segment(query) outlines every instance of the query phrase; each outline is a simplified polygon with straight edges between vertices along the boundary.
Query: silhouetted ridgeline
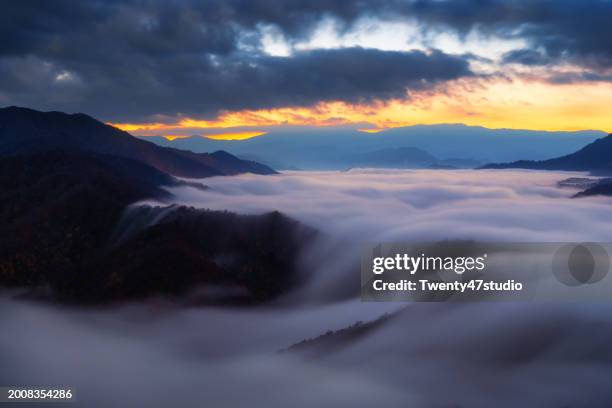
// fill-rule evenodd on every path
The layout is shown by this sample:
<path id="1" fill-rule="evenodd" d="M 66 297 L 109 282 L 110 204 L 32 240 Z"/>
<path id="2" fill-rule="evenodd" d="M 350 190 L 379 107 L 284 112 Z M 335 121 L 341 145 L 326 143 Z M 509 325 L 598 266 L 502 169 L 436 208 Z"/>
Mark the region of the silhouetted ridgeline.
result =
<path id="1" fill-rule="evenodd" d="M 484 169 L 501 169 L 516 168 L 546 170 L 577 171 L 587 171 L 597 175 L 607 175 L 612 174 L 612 134 L 595 141 L 575 152 L 561 157 L 540 161 L 530 161 L 524 160 L 507 163 L 494 163 L 483 166 Z"/>
<path id="2" fill-rule="evenodd" d="M 264 165 L 252 161 L 242 160 L 225 152 L 199 153 L 160 146 L 134 137 L 128 133 L 98 121 L 84 114 L 68 114 L 60 112 L 42 112 L 20 107 L 0 108 L 0 156 L 30 153 L 57 149 L 105 154 L 138 160 L 166 173 L 177 176 L 198 178 L 219 175 L 229 175 L 248 172 L 259 174 L 273 174 L 274 170 Z"/>
<path id="3" fill-rule="evenodd" d="M 264 301 L 275 297 L 293 287 L 298 281 L 296 268 L 301 248 L 314 237 L 314 231 L 276 212 L 260 215 L 238 215 L 228 212 L 201 210 L 180 206 L 169 212 L 155 224 L 137 233 L 110 250 L 111 256 L 107 256 L 86 269 L 91 276 L 87 281 L 91 290 L 91 297 L 95 297 L 98 291 L 123 298 L 139 297 L 158 292 L 174 294 L 184 293 L 200 285 L 213 285 L 213 292 L 208 291 L 205 301 L 219 300 Z M 158 212 L 166 209 L 140 207 L 137 212 Z M 78 285 L 78 293 L 83 293 L 83 285 Z"/>
<path id="4" fill-rule="evenodd" d="M 115 157 L 71 152 L 47 152 L 0 159 L 0 286 L 50 289 L 50 296 L 62 301 L 92 303 L 139 298 L 156 294 L 177 295 L 186 293 L 200 286 L 232 288 L 231 301 L 254 302 L 270 299 L 288 289 L 296 282 L 295 265 L 301 247 L 314 232 L 278 213 L 255 216 L 241 216 L 225 212 L 217 212 L 178 207 L 163 217 L 157 217 L 157 223 L 140 228 L 118 244 L 111 242 L 126 206 L 135 201 L 149 197 L 163 199 L 165 194 L 160 186 L 176 183 L 173 178 L 151 167 L 133 160 Z M 157 211 L 148 207 L 130 210 L 135 219 L 139 213 Z M 217 294 L 214 300 L 227 301 L 227 297 Z"/>
<path id="5" fill-rule="evenodd" d="M 306 356 L 310 358 L 324 357 L 325 355 L 342 350 L 352 343 L 356 342 L 377 331 L 391 320 L 404 313 L 405 308 L 392 313 L 387 313 L 372 321 L 366 322 L 359 321 L 347 327 L 335 331 L 330 330 L 314 338 L 306 339 L 294 344 L 280 352 L 287 352 L 298 353 L 302 356 Z"/>
<path id="6" fill-rule="evenodd" d="M 588 187 L 584 190 L 575 195 L 575 197 L 582 197 L 599 195 L 603 195 L 612 196 L 612 178 L 603 178 L 593 185 Z"/>
<path id="7" fill-rule="evenodd" d="M 278 213 L 255 216 L 247 216 L 178 207 L 166 208 L 127 206 L 142 199 L 164 200 L 170 196 L 162 187 L 186 183 L 171 176 L 200 177 L 251 172 L 263 174 L 275 173 L 272 169 L 254 162 L 244 161 L 224 152 L 200 154 L 163 147 L 141 140 L 83 114 L 70 115 L 58 112 L 38 112 L 27 108 L 0 108 L 0 286 L 30 288 L 36 295 L 68 302 L 95 303 L 147 297 L 153 295 L 183 295 L 203 287 L 207 288 L 197 300 L 208 302 L 258 302 L 270 299 L 289 289 L 296 281 L 296 265 L 300 249 L 315 233 Z M 133 223 L 145 217 L 146 223 Z"/>
<path id="8" fill-rule="evenodd" d="M 505 162 L 520 159 L 541 160 L 568 154 L 605 135 L 600 131 L 554 132 L 502 129 L 489 129 L 476 126 L 454 125 L 419 125 L 385 130 L 375 134 L 371 134 L 347 128 L 296 127 L 275 129 L 264 135 L 244 140 L 217 140 L 197 136 L 170 140 L 157 136 L 142 138 L 160 145 L 200 152 L 223 150 L 240 157 L 247 157 L 280 169 L 340 169 L 361 166 L 408 168 L 433 167 L 438 168 L 459 167 L 474 168 L 489 162 Z"/>

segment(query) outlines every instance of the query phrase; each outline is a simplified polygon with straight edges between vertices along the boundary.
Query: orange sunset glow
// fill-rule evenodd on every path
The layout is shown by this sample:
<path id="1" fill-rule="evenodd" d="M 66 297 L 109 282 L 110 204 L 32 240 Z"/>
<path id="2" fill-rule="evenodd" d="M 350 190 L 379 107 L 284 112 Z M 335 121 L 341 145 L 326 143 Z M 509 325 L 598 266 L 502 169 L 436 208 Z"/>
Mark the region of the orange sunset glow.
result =
<path id="1" fill-rule="evenodd" d="M 460 80 L 428 91 L 412 93 L 409 99 L 365 104 L 350 104 L 342 102 L 320 103 L 312 107 L 288 107 L 273 109 L 247 110 L 221 113 L 215 120 L 199 120 L 195 118 L 185 118 L 175 123 L 110 123 L 120 129 L 140 135 L 163 135 L 172 139 L 198 133 L 214 139 L 244 139 L 260 135 L 265 131 L 239 131 L 208 133 L 207 129 L 226 129 L 246 127 L 270 127 L 288 125 L 328 126 L 357 124 L 361 131 L 376 132 L 384 129 L 419 124 L 457 123 L 495 128 L 511 128 L 541 130 L 570 130 L 591 129 L 612 131 L 612 118 L 609 114 L 609 108 L 612 104 L 612 83 L 601 82 L 555 85 L 535 80 L 516 79 L 483 81 L 471 80 Z"/>
<path id="2" fill-rule="evenodd" d="M 203 135 L 211 139 L 222 140 L 242 140 L 247 139 L 265 134 L 267 132 L 256 131 L 251 132 L 234 132 L 228 133 L 208 134 Z"/>

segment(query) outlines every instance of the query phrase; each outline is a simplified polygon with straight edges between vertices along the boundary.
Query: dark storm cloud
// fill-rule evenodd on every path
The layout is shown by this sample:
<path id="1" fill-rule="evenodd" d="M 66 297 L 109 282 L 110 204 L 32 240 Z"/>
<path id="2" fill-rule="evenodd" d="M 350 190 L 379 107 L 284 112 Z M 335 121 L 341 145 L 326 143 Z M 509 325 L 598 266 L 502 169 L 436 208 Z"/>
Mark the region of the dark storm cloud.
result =
<path id="1" fill-rule="evenodd" d="M 83 110 L 122 120 L 143 119 L 153 113 L 167 113 L 180 112 L 187 115 L 199 115 L 226 109 L 233 110 L 294 105 L 308 105 L 321 101 L 341 100 L 352 102 L 365 102 L 405 97 L 407 89 L 420 89 L 437 82 L 471 75 L 467 61 L 438 52 L 426 53 L 419 51 L 401 53 L 358 48 L 348 48 L 335 50 L 319 50 L 297 53 L 291 58 L 267 56 L 229 56 L 197 57 L 181 56 L 152 60 L 143 56 L 131 56 L 129 65 L 76 60 L 63 62 L 63 70 L 35 58 L 25 59 L 8 59 L 0 63 L 0 87 L 13 95 L 18 95 L 25 105 L 37 106 L 42 95 L 50 106 L 64 106 L 68 110 Z"/>
<path id="2" fill-rule="evenodd" d="M 320 100 L 332 100 L 341 96 L 342 100 L 353 102 L 368 102 L 375 99 L 386 99 L 404 97 L 406 88 L 419 89 L 438 81 L 449 80 L 471 75 L 466 61 L 459 57 L 450 56 L 440 52 L 425 53 L 420 51 L 404 52 L 394 52 L 357 48 L 347 48 L 334 50 L 319 50 L 295 53 L 292 58 L 276 57 L 259 57 L 249 60 L 230 61 L 224 68 L 223 82 L 215 87 L 216 94 L 220 97 L 228 92 L 234 91 L 242 93 L 245 101 L 238 101 L 236 107 L 243 108 L 250 103 L 247 99 L 253 98 L 271 106 L 281 106 L 294 103 L 307 104 Z"/>
<path id="3" fill-rule="evenodd" d="M 222 110 L 252 109 L 296 105 L 309 105 L 322 101 L 337 100 L 359 102 L 405 97 L 407 89 L 419 89 L 438 82 L 471 75 L 466 59 L 437 52 L 389 52 L 359 48 L 298 52 L 287 58 L 269 56 L 259 49 L 259 28 L 263 25 L 275 25 L 291 41 L 307 34 L 323 18 L 328 17 L 347 24 L 366 13 L 373 3 L 322 1 L 235 1 L 174 2 L 170 1 L 82 2 L 63 1 L 39 4 L 26 1 L 12 4 L 2 16 L 1 34 L 7 39 L 0 48 L 0 103 L 28 105 L 39 108 L 89 112 L 109 120 L 145 120 L 156 114 L 175 115 L 179 113 L 192 116 L 213 115 Z"/>
<path id="4" fill-rule="evenodd" d="M 551 64 L 552 60 L 542 53 L 534 50 L 528 49 L 520 49 L 518 50 L 514 50 L 504 54 L 503 57 L 503 63 L 512 63 L 525 65 L 532 66 L 539 66 Z"/>
<path id="5" fill-rule="evenodd" d="M 474 29 L 486 34 L 493 34 L 506 38 L 521 38 L 527 40 L 533 50 L 540 52 L 543 57 L 567 61 L 595 69 L 612 68 L 612 2 L 608 0 L 451 0 L 430 1 L 418 0 L 411 3 L 410 12 L 426 26 L 451 28 L 465 34 Z M 535 54 L 528 56 L 523 50 L 517 57 L 522 56 L 527 65 L 533 65 Z"/>
<path id="6" fill-rule="evenodd" d="M 530 0 L 382 1 L 343 0 L 210 0 L 206 1 L 102 0 L 77 1 L 61 0 L 49 2 L 23 0 L 4 4 L 0 17 L 0 105 L 17 104 L 38 108 L 88 112 L 107 120 L 124 121 L 149 119 L 154 115 L 215 115 L 219 110 L 252 109 L 294 105 L 309 105 L 320 101 L 337 100 L 357 102 L 403 97 L 406 91 L 469 75 L 468 56 L 456 56 L 435 52 L 386 52 L 354 48 L 296 53 L 287 58 L 271 57 L 261 51 L 261 27 L 274 26 L 291 43 L 308 37 L 323 18 L 333 19 L 342 30 L 362 17 L 401 19 L 416 19 L 425 30 L 454 30 L 462 35 L 474 29 L 499 36 L 526 39 L 530 48 L 506 54 L 506 62 L 534 65 L 562 60 L 578 63 L 603 78 L 602 71 L 612 66 L 612 24 L 612 7 L 609 1 Z"/>

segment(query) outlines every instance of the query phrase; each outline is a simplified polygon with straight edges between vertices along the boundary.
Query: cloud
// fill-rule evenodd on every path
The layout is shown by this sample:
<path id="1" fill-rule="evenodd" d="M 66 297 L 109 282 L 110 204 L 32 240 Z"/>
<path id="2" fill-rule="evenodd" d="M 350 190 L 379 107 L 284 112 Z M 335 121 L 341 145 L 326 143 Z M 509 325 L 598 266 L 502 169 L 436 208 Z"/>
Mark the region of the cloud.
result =
<path id="1" fill-rule="evenodd" d="M 609 40 L 612 36 L 612 29 L 609 22 L 612 18 L 612 4 L 606 0 L 545 0 L 541 1 L 521 0 L 486 0 L 432 1 L 416 0 L 410 4 L 409 9 L 428 29 L 451 28 L 464 35 L 474 30 L 487 34 L 494 34 L 503 38 L 521 38 L 527 40 L 532 50 L 542 52 L 544 56 L 563 62 L 568 62 L 587 67 L 600 69 L 612 67 L 612 51 Z M 533 62 L 528 59 L 524 62 Z"/>
<path id="2" fill-rule="evenodd" d="M 404 52 L 381 51 L 373 49 L 352 48 L 348 49 L 297 52 L 292 58 L 268 56 L 191 57 L 163 59 L 152 64 L 148 58 L 132 56 L 134 66 L 116 65 L 110 61 L 92 65 L 84 61 L 73 61 L 60 65 L 31 57 L 0 60 L 0 72 L 4 73 L 0 83 L 0 95 L 9 103 L 52 109 L 93 112 L 104 117 L 138 120 L 162 113 L 167 117 L 180 114 L 193 116 L 214 115 L 220 111 L 295 106 L 310 106 L 321 101 L 340 101 L 360 103 L 392 99 L 404 99 L 411 90 L 422 90 L 444 81 L 473 76 L 465 59 L 439 52 L 425 53 L 420 51 Z M 67 75 L 79 81 L 57 81 Z"/>
<path id="3" fill-rule="evenodd" d="M 345 268 L 353 262 L 362 241 L 413 239 L 473 238 L 482 240 L 535 241 L 585 240 L 611 242 L 610 198 L 570 199 L 574 191 L 556 188 L 556 182 L 571 175 L 566 173 L 523 171 L 431 171 L 357 170 L 333 173 L 293 172 L 277 176 L 247 175 L 204 179 L 210 188 L 204 191 L 188 188 L 173 189 L 177 201 L 204 207 L 255 213 L 277 209 L 320 229 L 329 237 L 307 256 L 310 265 L 304 272 L 317 276 L 308 288 L 274 304 L 252 309 L 194 308 L 177 310 L 159 300 L 104 310 L 75 310 L 0 298 L 0 316 L 4 330 L 0 340 L 0 355 L 4 356 L 0 383 L 61 385 L 75 387 L 78 403 L 90 407 L 123 406 L 241 406 L 246 401 L 255 406 L 294 407 L 448 406 L 491 407 L 586 405 L 603 406 L 610 398 L 612 320 L 609 305 L 579 303 L 568 305 L 533 303 L 411 304 L 398 316 L 361 337 L 337 338 L 331 349 L 316 344 L 310 356 L 275 352 L 292 344 L 360 321 L 368 321 L 400 306 L 392 303 L 362 302 L 355 299 L 359 285 L 359 270 Z M 338 295 L 347 290 L 352 300 Z M 522 393 L 527 387 L 538 392 Z"/>
<path id="4" fill-rule="evenodd" d="M 311 347 L 309 355 L 276 352 L 296 342 L 361 321 L 368 321 L 399 306 L 386 303 L 343 302 L 312 308 L 211 309 L 205 308 L 178 310 L 157 303 L 126 306 L 108 310 L 75 310 L 0 298 L 0 315 L 5 329 L 0 339 L 0 352 L 3 356 L 2 383 L 71 387 L 77 397 L 76 407 L 140 406 L 223 407 L 243 406 L 246 401 L 255 406 L 278 407 L 305 407 L 442 406 L 498 407 L 583 405 L 602 406 L 612 397 L 608 379 L 612 373 L 609 348 L 612 332 L 609 305 L 481 304 L 412 304 L 398 316 L 362 337 L 338 339 L 331 347 L 325 343 Z M 527 387 L 538 392 L 519 392 Z"/>
<path id="5" fill-rule="evenodd" d="M 5 74 L 0 81 L 0 93 L 7 102 L 49 109 L 57 108 L 93 112 L 104 117 L 138 120 L 157 114 L 200 116 L 207 113 L 214 116 L 220 111 L 297 106 L 310 106 L 322 101 L 339 101 L 357 103 L 406 98 L 408 92 L 429 88 L 440 82 L 472 76 L 467 60 L 437 51 L 427 53 L 420 51 L 398 52 L 356 48 L 333 50 L 318 50 L 298 52 L 290 58 L 261 55 L 204 56 L 198 55 L 154 60 L 142 55 L 126 55 L 126 60 L 117 65 L 112 60 L 91 64 L 86 61 L 46 62 L 38 58 L 6 58 L 0 61 L 0 71 Z M 74 78 L 80 78 L 77 83 L 56 80 L 66 76 L 67 71 Z"/>
<path id="6" fill-rule="evenodd" d="M 451 239 L 472 239 L 478 241 L 532 242 L 612 242 L 611 225 L 601 221 L 609 216 L 610 198 L 571 199 L 576 190 L 557 188 L 556 182 L 576 174 L 524 171 L 351 170 L 347 172 L 290 172 L 275 176 L 247 175 L 209 178 L 203 181 L 210 188 L 204 191 L 184 186 L 171 189 L 178 203 L 199 207 L 248 213 L 260 213 L 277 210 L 320 230 L 326 235 L 302 257 L 302 270 L 309 283 L 293 296 L 303 301 L 331 301 L 352 298 L 359 292 L 359 282 L 355 277 L 359 270 L 361 242 L 433 241 Z"/>
<path id="7" fill-rule="evenodd" d="M 611 38 L 612 7 L 608 1 L 548 0 L 536 2 L 528 0 L 470 0 L 448 1 L 395 0 L 391 1 L 328 0 L 271 2 L 266 0 L 148 1 L 138 0 L 108 1 L 92 0 L 77 2 L 61 0 L 52 5 L 29 1 L 14 2 L 4 8 L 0 20 L 0 103 L 24 105 L 49 110 L 83 111 L 113 122 L 152 122 L 164 114 L 166 119 L 183 117 L 210 118 L 224 111 L 252 110 L 291 106 L 307 106 L 330 101 L 358 102 L 404 98 L 406 90 L 424 89 L 437 83 L 473 75 L 469 64 L 476 66 L 476 60 L 466 55 L 396 51 L 392 52 L 360 48 L 299 51 L 292 46 L 309 40 L 324 21 L 332 21 L 336 34 L 341 35 L 365 21 L 416 24 L 425 34 L 424 38 L 457 34 L 466 42 L 470 33 L 477 32 L 480 38 L 519 40 L 528 46 L 506 54 L 506 62 L 526 64 L 574 64 L 591 72 L 582 78 L 586 81 L 595 76 L 604 81 L 610 77 L 603 72 L 612 67 Z M 265 52 L 263 43 L 271 30 L 279 36 L 284 47 L 293 51 L 284 57 L 274 57 Z M 415 48 L 426 48 L 426 44 L 413 44 Z M 407 50 L 413 40 L 405 38 Z M 496 48 L 493 39 L 488 52 Z"/>
<path id="8" fill-rule="evenodd" d="M 612 238 L 608 225 L 599 221 L 607 214 L 612 200 L 608 198 L 570 199 L 576 191 L 557 188 L 555 183 L 576 173 L 564 173 L 525 171 L 497 171 L 379 170 L 356 169 L 345 172 L 287 172 L 277 176 L 242 175 L 230 177 L 215 177 L 204 180 L 209 189 L 199 190 L 188 187 L 172 188 L 177 202 L 202 207 L 252 213 L 278 210 L 344 240 L 356 237 L 367 237 L 369 241 L 417 240 L 457 238 L 522 242 L 529 241 L 551 242 L 583 240 L 587 239 L 606 242 Z"/>
<path id="9" fill-rule="evenodd" d="M 104 2 L 91 0 L 77 3 L 62 0 L 52 7 L 25 1 L 6 6 L 0 18 L 0 34 L 4 40 L 0 48 L 0 102 L 49 109 L 87 112 L 107 120 L 122 121 L 150 119 L 156 115 L 203 117 L 213 117 L 221 111 L 289 106 L 309 106 L 322 101 L 362 102 L 406 97 L 406 90 L 424 88 L 439 82 L 471 75 L 466 58 L 436 52 L 388 52 L 362 48 L 304 51 L 285 58 L 271 56 L 261 50 L 263 27 L 274 26 L 292 41 L 307 35 L 323 17 L 349 23 L 368 11 L 360 2 L 315 1 L 311 2 L 223 1 L 167 2 L 116 1 Z"/>
<path id="10" fill-rule="evenodd" d="M 547 78 L 548 81 L 554 84 L 569 84 L 587 82 L 612 82 L 612 71 L 608 71 L 608 73 L 598 73 L 590 71 L 584 71 L 582 72 L 561 72 L 557 73 L 553 72 Z"/>
<path id="11" fill-rule="evenodd" d="M 520 49 L 518 50 L 514 50 L 504 54 L 503 57 L 503 62 L 507 64 L 510 63 L 520 64 L 532 66 L 536 66 L 547 65 L 553 61 L 545 55 L 540 52 L 534 50 L 528 49 Z"/>
<path id="12" fill-rule="evenodd" d="M 3 295 L 0 299 L 0 315 L 5 326 L 5 334 L 0 339 L 0 353 L 3 357 L 3 367 L 0 371 L 0 383 L 5 384 L 45 384 L 58 387 L 71 387 L 76 396 L 76 407 L 122 407 L 137 406 L 160 407 L 200 407 L 204 404 L 216 407 L 239 407 L 248 401 L 256 406 L 277 407 L 307 407 L 331 405 L 338 407 L 375 406 L 382 394 L 395 401 L 406 400 L 406 392 L 386 386 L 367 375 L 336 372 L 277 352 L 309 336 L 364 319 L 373 319 L 391 307 L 387 305 L 371 306 L 352 302 L 302 310 L 271 308 L 261 310 L 231 309 L 206 309 L 178 310 L 160 305 L 155 313 L 153 305 L 133 305 L 104 311 L 77 310 L 25 303 L 9 299 Z"/>

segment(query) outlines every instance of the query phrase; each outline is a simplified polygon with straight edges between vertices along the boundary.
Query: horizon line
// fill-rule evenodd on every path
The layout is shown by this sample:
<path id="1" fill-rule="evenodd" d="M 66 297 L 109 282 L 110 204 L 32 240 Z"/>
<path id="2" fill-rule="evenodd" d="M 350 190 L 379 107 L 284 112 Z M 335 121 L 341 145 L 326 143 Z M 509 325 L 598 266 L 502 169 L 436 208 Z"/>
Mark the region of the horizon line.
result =
<path id="1" fill-rule="evenodd" d="M 605 136 L 612 133 L 603 130 L 595 129 L 581 129 L 569 130 L 565 129 L 553 130 L 532 129 L 524 128 L 502 127 L 497 128 L 480 125 L 473 125 L 457 122 L 445 122 L 432 124 L 417 124 L 402 126 L 383 128 L 366 128 L 355 125 L 345 124 L 347 125 L 290 125 L 262 126 L 260 130 L 249 130 L 213 133 L 191 134 L 178 134 L 174 131 L 167 134 L 133 134 L 134 136 L 146 138 L 155 137 L 162 137 L 170 141 L 179 139 L 196 138 L 200 138 L 212 140 L 233 140 L 238 141 L 252 139 L 271 134 L 277 130 L 297 131 L 307 129 L 312 131 L 339 130 L 343 129 L 373 136 L 382 133 L 395 130 L 408 129 L 419 127 L 432 127 L 451 126 L 482 129 L 493 131 L 508 131 L 542 133 L 587 133 L 589 132 L 600 133 Z M 124 130 L 112 122 L 104 122 L 109 125 Z M 228 130 L 237 128 L 228 128 Z"/>

